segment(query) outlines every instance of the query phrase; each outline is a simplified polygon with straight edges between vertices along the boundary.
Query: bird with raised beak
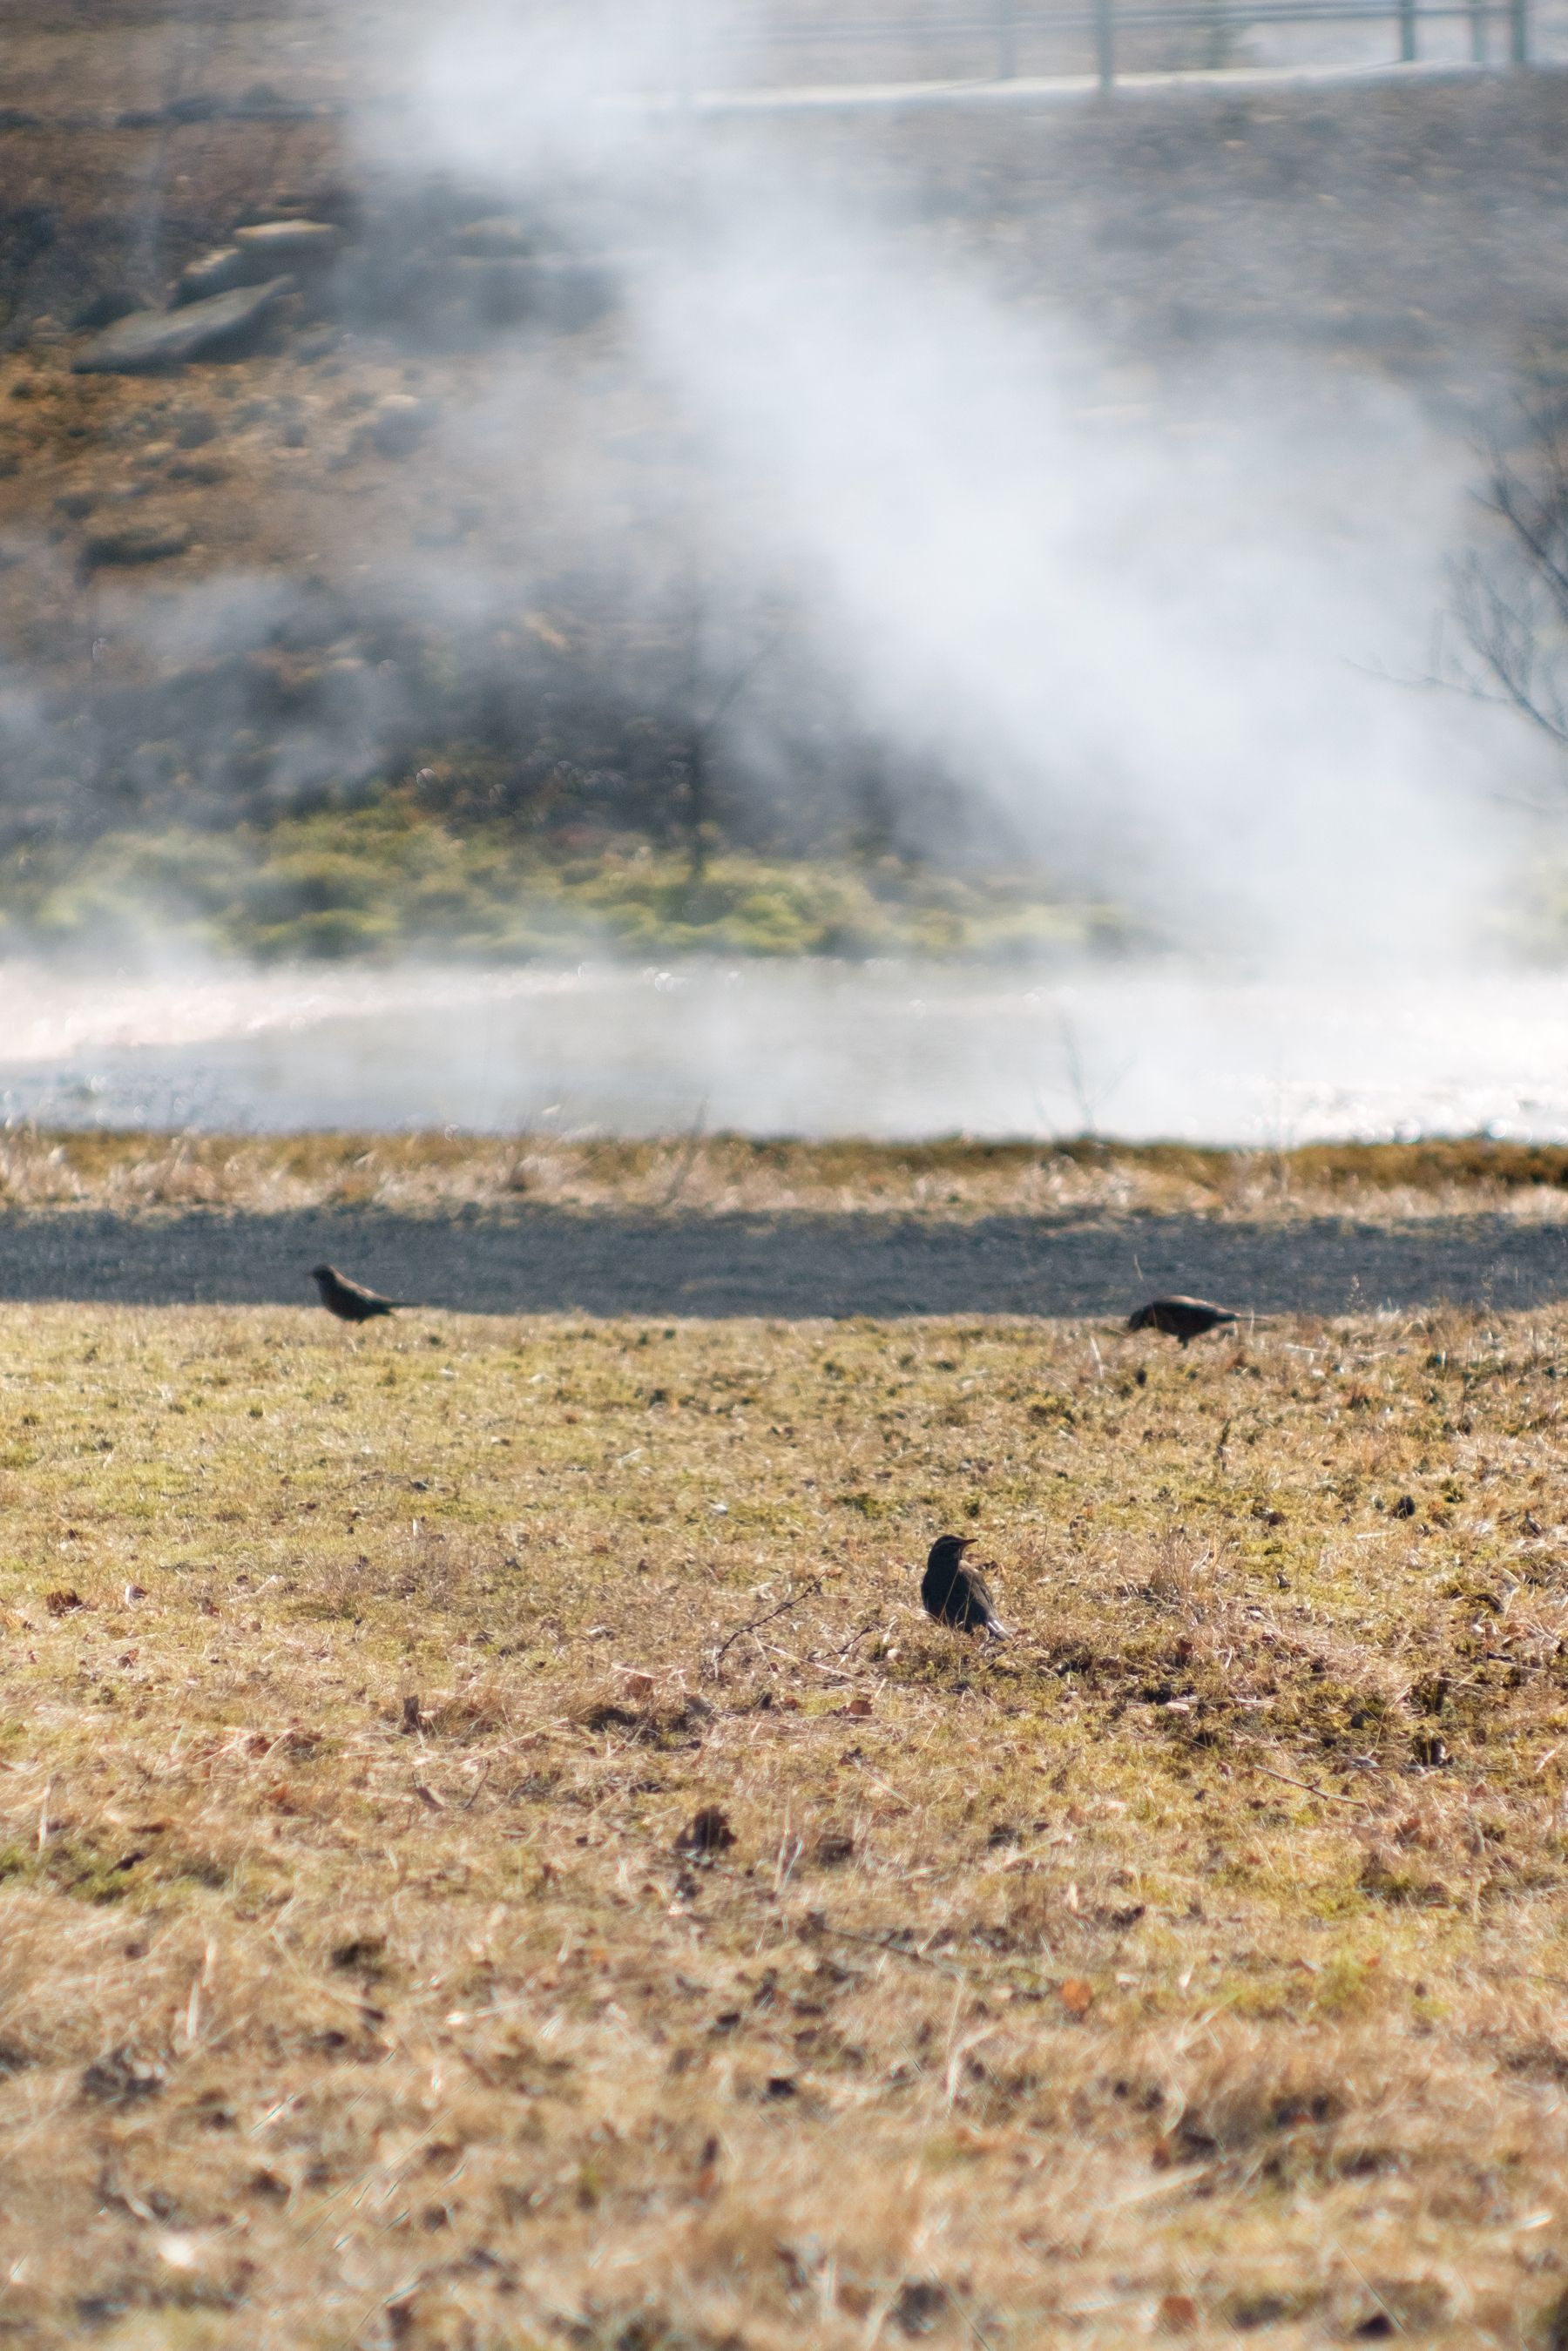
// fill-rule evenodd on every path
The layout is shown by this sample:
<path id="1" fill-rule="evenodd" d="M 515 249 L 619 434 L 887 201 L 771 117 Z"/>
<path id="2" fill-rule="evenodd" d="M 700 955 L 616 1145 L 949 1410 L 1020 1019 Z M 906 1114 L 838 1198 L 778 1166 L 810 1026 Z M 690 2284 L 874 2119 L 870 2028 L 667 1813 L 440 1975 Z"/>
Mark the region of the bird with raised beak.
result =
<path id="1" fill-rule="evenodd" d="M 1134 1332 L 1149 1329 L 1176 1337 L 1184 1348 L 1194 1339 L 1223 1325 L 1238 1323 L 1239 1313 L 1205 1301 L 1181 1294 L 1156 1299 L 1138 1308 L 1128 1319 L 1127 1329 Z"/>
<path id="2" fill-rule="evenodd" d="M 324 1262 L 312 1270 L 311 1277 L 317 1284 L 322 1306 L 336 1318 L 350 1323 L 361 1323 L 383 1316 L 413 1302 L 386 1297 L 348 1278 L 332 1266 Z"/>
<path id="3" fill-rule="evenodd" d="M 997 1616 L 989 1590 L 980 1576 L 964 1564 L 964 1553 L 977 1539 L 946 1534 L 937 1538 L 929 1553 L 921 1588 L 925 1610 L 937 1623 L 971 1633 L 983 1633 L 993 1639 L 1009 1637 Z"/>

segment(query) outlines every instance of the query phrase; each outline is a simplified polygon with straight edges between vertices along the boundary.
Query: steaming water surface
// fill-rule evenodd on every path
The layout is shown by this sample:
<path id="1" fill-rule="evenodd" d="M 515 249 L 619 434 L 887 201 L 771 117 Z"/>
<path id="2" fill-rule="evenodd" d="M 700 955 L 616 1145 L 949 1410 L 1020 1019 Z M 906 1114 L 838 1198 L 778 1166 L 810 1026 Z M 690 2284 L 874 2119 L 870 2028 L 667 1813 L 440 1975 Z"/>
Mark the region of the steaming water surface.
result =
<path id="1" fill-rule="evenodd" d="M 807 962 L 482 973 L 441 968 L 85 980 L 17 967 L 0 973 L 0 1095 L 6 1115 L 62 1123 L 284 1131 L 315 1128 L 607 1131 L 631 1135 L 704 1127 L 760 1135 L 1008 1136 L 1076 1133 L 1279 1146 L 1307 1140 L 1477 1132 L 1568 1140 L 1568 976 L 1553 974 L 1316 985 L 1148 967 L 1030 976 L 934 965 L 852 966 Z"/>

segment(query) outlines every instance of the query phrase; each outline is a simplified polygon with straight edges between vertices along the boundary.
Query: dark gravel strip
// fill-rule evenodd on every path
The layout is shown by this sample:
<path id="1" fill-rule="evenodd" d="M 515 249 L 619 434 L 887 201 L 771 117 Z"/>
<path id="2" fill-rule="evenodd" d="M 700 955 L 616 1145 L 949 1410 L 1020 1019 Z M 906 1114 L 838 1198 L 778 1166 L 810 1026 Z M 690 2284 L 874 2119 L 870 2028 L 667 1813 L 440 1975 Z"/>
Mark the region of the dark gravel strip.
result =
<path id="1" fill-rule="evenodd" d="M 665 1216 L 527 1208 L 440 1217 L 357 1212 L 267 1215 L 206 1212 L 142 1218 L 76 1212 L 0 1217 L 0 1294 L 13 1299 L 140 1303 L 312 1303 L 308 1268 L 323 1258 L 388 1292 L 464 1311 L 780 1317 L 992 1313 L 1116 1316 L 1159 1290 L 1186 1290 L 1260 1312 L 1363 1311 L 1448 1302 L 1522 1309 L 1568 1296 L 1568 1228 L 1481 1216 L 1389 1228 L 1328 1221 L 1244 1226 L 1182 1217 L 1061 1221 L 1008 1217 L 950 1224 L 875 1215 Z"/>

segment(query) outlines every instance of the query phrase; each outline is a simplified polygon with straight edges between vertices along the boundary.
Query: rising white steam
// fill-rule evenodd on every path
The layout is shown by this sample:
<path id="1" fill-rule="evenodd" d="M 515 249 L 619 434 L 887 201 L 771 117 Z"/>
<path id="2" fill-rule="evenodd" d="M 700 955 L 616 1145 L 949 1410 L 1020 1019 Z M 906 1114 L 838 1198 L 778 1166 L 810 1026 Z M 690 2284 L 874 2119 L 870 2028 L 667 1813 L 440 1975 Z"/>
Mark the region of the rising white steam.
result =
<path id="1" fill-rule="evenodd" d="M 1108 1131 L 1262 1141 L 1495 1123 L 1511 1132 L 1563 1134 L 1560 983 L 1470 979 L 1467 960 L 1519 849 L 1502 796 L 1525 784 L 1530 740 L 1490 714 L 1397 683 L 1423 670 L 1447 554 L 1466 537 L 1474 452 L 1371 371 L 1291 353 L 1170 352 L 1052 309 L 983 221 L 949 238 L 883 150 L 860 171 L 805 116 L 716 118 L 630 101 L 678 78 L 655 10 L 451 3 L 402 26 L 402 100 L 389 104 L 384 71 L 357 128 L 366 155 L 414 193 L 447 174 L 475 214 L 511 208 L 560 254 L 602 260 L 618 288 L 614 313 L 587 331 L 491 341 L 415 463 L 434 497 L 484 482 L 486 528 L 440 549 L 412 542 L 397 584 L 421 617 L 456 635 L 553 627 L 551 595 L 573 572 L 585 677 L 632 706 L 696 614 L 710 702 L 739 680 L 724 730 L 728 784 L 768 796 L 870 748 L 902 842 L 938 861 L 1028 862 L 1145 917 L 1152 935 L 1205 950 L 1210 966 L 1039 975 L 750 967 L 740 972 L 344 976 L 325 981 L 152 978 L 114 998 L 43 992 L 0 1067 L 12 1111 L 171 1123 L 528 1124 L 549 1109 L 570 1125 L 871 1133 Z M 280 802 L 324 779 L 375 781 L 418 715 L 397 662 L 331 662 L 328 693 L 270 745 Z M 152 608 L 103 592 L 104 625 L 220 679 L 311 590 L 278 580 L 215 582 Z M 31 686 L 0 694 L 0 725 L 47 741 L 50 714 Z M 984 165 L 984 112 L 946 124 L 945 154 Z M 594 674 L 633 640 L 643 667 L 622 680 Z M 215 740 L 246 717 L 212 685 Z M 700 87 L 703 54 L 688 38 L 681 70 Z"/>
<path id="2" fill-rule="evenodd" d="M 976 259 L 945 256 L 890 197 L 825 192 L 810 123 L 639 110 L 626 90 L 668 89 L 677 73 L 654 16 L 456 5 L 423 19 L 416 61 L 419 167 L 439 163 L 542 213 L 569 247 L 614 246 L 636 371 L 669 419 L 651 503 L 676 514 L 729 604 L 787 603 L 830 706 L 893 750 L 892 777 L 942 771 L 990 839 L 1145 913 L 1158 930 L 1277 965 L 1395 966 L 1463 956 L 1500 879 L 1511 844 L 1487 789 L 1521 744 L 1486 716 L 1396 683 L 1421 671 L 1446 555 L 1461 534 L 1469 455 L 1387 383 L 1296 360 L 1152 373 L 1129 400 L 1107 353 Z M 758 768 L 787 762 L 764 664 L 731 731 Z M 688 20 L 681 70 L 700 84 L 703 57 Z M 504 415 L 472 420 L 505 445 Z M 790 674 L 791 724 L 800 726 L 799 667 Z M 627 538 L 629 573 L 650 560 Z"/>

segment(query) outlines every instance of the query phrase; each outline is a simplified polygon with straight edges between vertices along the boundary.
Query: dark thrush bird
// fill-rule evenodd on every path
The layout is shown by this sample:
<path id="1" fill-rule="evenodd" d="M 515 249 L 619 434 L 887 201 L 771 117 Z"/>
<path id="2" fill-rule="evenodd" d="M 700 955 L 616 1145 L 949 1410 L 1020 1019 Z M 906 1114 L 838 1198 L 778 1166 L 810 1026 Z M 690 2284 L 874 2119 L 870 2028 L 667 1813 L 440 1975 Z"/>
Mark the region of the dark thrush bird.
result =
<path id="1" fill-rule="evenodd" d="M 937 1539 L 930 1551 L 921 1587 L 924 1606 L 934 1621 L 967 1632 L 982 1632 L 997 1639 L 1009 1637 L 996 1615 L 990 1593 L 980 1575 L 964 1565 L 963 1555 L 976 1539 L 944 1534 Z"/>
<path id="2" fill-rule="evenodd" d="M 357 1324 L 389 1314 L 400 1307 L 406 1307 L 413 1302 L 387 1298 L 345 1277 L 329 1263 L 313 1268 L 311 1276 L 318 1287 L 322 1305 L 336 1318 Z"/>
<path id="3" fill-rule="evenodd" d="M 1235 1324 L 1239 1319 L 1236 1312 L 1196 1298 L 1177 1295 L 1156 1299 L 1137 1309 L 1128 1319 L 1127 1328 L 1131 1331 L 1151 1329 L 1176 1338 L 1182 1346 L 1221 1325 Z"/>

